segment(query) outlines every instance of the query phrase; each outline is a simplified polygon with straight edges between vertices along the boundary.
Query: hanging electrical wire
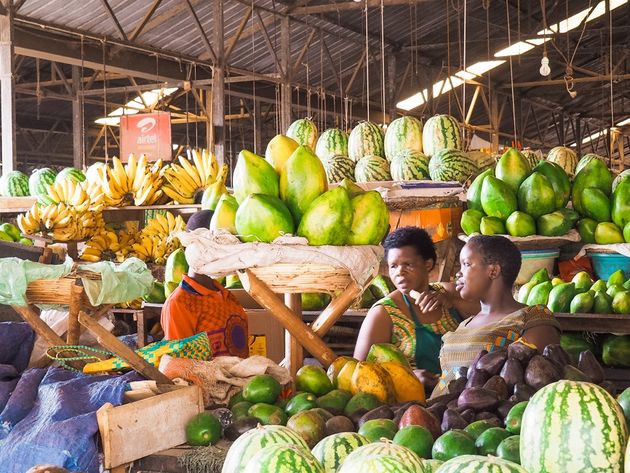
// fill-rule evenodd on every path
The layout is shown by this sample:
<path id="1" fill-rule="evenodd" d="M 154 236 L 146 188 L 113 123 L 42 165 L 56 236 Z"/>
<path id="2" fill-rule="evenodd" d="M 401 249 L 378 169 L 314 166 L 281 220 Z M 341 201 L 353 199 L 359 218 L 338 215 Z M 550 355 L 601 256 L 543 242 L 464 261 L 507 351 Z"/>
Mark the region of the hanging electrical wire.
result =
<path id="1" fill-rule="evenodd" d="M 514 140 L 514 144 L 516 147 L 517 139 L 517 135 L 515 95 L 514 87 L 513 66 L 512 56 L 509 57 L 510 75 L 510 80 L 512 109 L 513 123 Z M 509 49 L 512 45 L 511 38 L 511 30 L 509 8 L 509 0 L 505 0 L 506 12 L 507 27 L 508 39 L 508 45 Z"/>
<path id="2" fill-rule="evenodd" d="M 106 38 L 103 38 L 102 42 L 102 46 L 103 78 L 103 86 L 104 98 L 103 102 L 104 110 L 104 117 L 108 117 L 107 108 L 107 84 L 106 61 Z M 108 127 L 106 123 L 104 125 L 104 136 L 105 164 L 108 164 L 109 159 L 108 150 L 108 140 L 107 133 Z"/>
<path id="3" fill-rule="evenodd" d="M 81 156 L 81 164 L 83 169 L 87 167 L 87 162 L 85 150 L 85 139 L 86 135 L 85 122 L 85 101 L 82 94 L 83 90 L 84 60 L 84 36 L 81 34 L 80 41 L 80 52 L 81 58 L 79 80 L 79 84 L 75 84 L 75 90 L 80 98 L 81 116 L 81 121 L 80 125 L 81 131 L 81 136 L 80 140 L 81 146 L 80 152 Z"/>
<path id="4" fill-rule="evenodd" d="M 607 2 L 608 9 L 609 31 L 609 72 L 610 103 L 610 109 L 611 127 L 615 127 L 614 112 L 614 102 L 613 79 L 613 36 L 612 15 L 612 11 L 610 8 L 610 2 Z"/>
<path id="5" fill-rule="evenodd" d="M 468 1 L 464 0 L 463 11 L 463 26 L 462 65 L 461 70 L 465 72 L 467 65 L 467 2 Z M 464 77 L 462 87 L 462 122 L 465 123 L 466 117 L 466 80 Z"/>
<path id="6" fill-rule="evenodd" d="M 366 102 L 367 116 L 367 120 L 370 121 L 370 84 L 369 65 L 370 61 L 369 52 L 369 33 L 368 10 L 368 3 L 366 0 L 364 9 L 365 19 L 365 45 L 366 59 L 365 63 L 366 77 Z"/>
<path id="7" fill-rule="evenodd" d="M 386 116 L 386 107 L 385 91 L 386 87 L 385 82 L 385 44 L 384 21 L 384 2 L 385 1 L 381 0 L 380 5 L 381 46 L 381 62 L 382 66 L 381 77 L 381 109 L 384 116 Z"/>
<path id="8" fill-rule="evenodd" d="M 255 73 L 255 65 L 256 59 L 255 48 L 255 43 L 254 34 L 251 35 L 252 53 L 252 77 Z M 253 128 L 254 128 L 253 137 L 254 152 L 257 153 L 256 145 L 258 136 L 257 137 L 258 132 L 257 127 L 256 115 L 254 115 Z M 251 0 L 251 13 L 250 17 L 252 32 L 254 28 L 255 7 L 254 1 L 255 0 Z M 255 103 L 256 95 L 256 80 L 252 80 L 252 99 Z"/>

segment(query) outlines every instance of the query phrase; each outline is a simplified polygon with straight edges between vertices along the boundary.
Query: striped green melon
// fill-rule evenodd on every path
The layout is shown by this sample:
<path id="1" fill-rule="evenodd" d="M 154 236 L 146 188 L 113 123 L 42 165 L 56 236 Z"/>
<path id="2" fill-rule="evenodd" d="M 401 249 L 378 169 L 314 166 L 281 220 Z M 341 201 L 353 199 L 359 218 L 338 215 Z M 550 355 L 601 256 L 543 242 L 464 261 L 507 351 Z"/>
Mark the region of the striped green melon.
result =
<path id="1" fill-rule="evenodd" d="M 530 169 L 534 169 L 538 162 L 543 161 L 543 155 L 541 150 L 535 150 L 527 149 L 521 151 L 521 155 L 526 159 L 530 167 Z"/>
<path id="2" fill-rule="evenodd" d="M 290 125 L 286 133 L 287 136 L 295 140 L 298 144 L 308 146 L 314 151 L 316 144 L 318 137 L 318 132 L 317 127 L 311 118 L 303 118 L 295 121 Z"/>
<path id="3" fill-rule="evenodd" d="M 244 473 L 287 473 L 291 472 L 308 473 L 325 473 L 324 469 L 321 465 L 308 450 L 304 450 L 294 445 L 272 445 L 264 448 L 251 458 L 244 469 Z"/>
<path id="4" fill-rule="evenodd" d="M 349 465 L 344 464 L 339 471 L 339 473 L 421 473 L 425 473 L 424 467 L 406 463 L 406 462 L 395 457 L 385 455 L 385 456 L 372 457 L 364 458 Z"/>
<path id="5" fill-rule="evenodd" d="M 593 153 L 590 153 L 583 155 L 581 159 L 578 162 L 575 169 L 575 174 L 579 173 L 582 168 L 583 168 L 590 162 L 594 159 L 598 159 L 605 163 L 605 158 L 599 155 Z"/>
<path id="6" fill-rule="evenodd" d="M 390 166 L 386 159 L 375 155 L 366 155 L 356 163 L 355 172 L 355 181 L 359 182 L 382 181 L 391 180 L 390 170 Z"/>
<path id="7" fill-rule="evenodd" d="M 562 167 L 570 178 L 574 177 L 576 173 L 576 169 L 578 162 L 576 152 L 567 147 L 559 146 L 560 147 L 555 147 L 550 150 L 547 156 L 547 161 L 554 162 Z"/>
<path id="8" fill-rule="evenodd" d="M 431 156 L 444 149 L 462 149 L 462 143 L 459 123 L 452 117 L 448 115 L 437 115 L 428 119 L 424 125 L 423 130 L 423 150 L 426 155 Z"/>
<path id="9" fill-rule="evenodd" d="M 498 158 L 496 158 L 490 154 L 482 151 L 468 151 L 467 154 L 470 160 L 474 162 L 477 168 L 477 173 L 481 173 L 486 170 L 492 168 L 496 165 Z"/>
<path id="10" fill-rule="evenodd" d="M 70 179 L 78 183 L 82 182 L 86 180 L 86 176 L 82 171 L 72 167 L 68 167 L 63 169 L 57 174 L 56 179 L 57 182 L 60 182 L 66 179 Z"/>
<path id="11" fill-rule="evenodd" d="M 449 460 L 437 469 L 435 473 L 534 473 L 536 470 L 528 470 L 515 463 L 493 456 L 463 455 Z M 569 473 L 568 469 L 565 473 Z"/>
<path id="12" fill-rule="evenodd" d="M 431 157 L 429 164 L 429 173 L 432 180 L 437 181 L 455 181 L 463 183 L 477 173 L 477 168 L 474 162 L 470 160 L 465 152 L 451 149 L 446 149 L 438 152 Z"/>
<path id="13" fill-rule="evenodd" d="M 435 459 L 424 459 L 423 461 L 423 465 L 425 472 L 426 473 L 436 473 L 438 470 L 444 463 L 443 461 Z"/>
<path id="14" fill-rule="evenodd" d="M 99 169 L 105 169 L 107 166 L 102 162 L 96 162 L 89 166 L 86 171 L 85 175 L 88 182 L 100 182 Z"/>
<path id="15" fill-rule="evenodd" d="M 617 186 L 621 181 L 626 179 L 630 179 L 630 169 L 623 170 L 620 174 L 615 177 L 612 183 L 612 192 L 614 192 Z"/>
<path id="16" fill-rule="evenodd" d="M 522 419 L 520 446 L 521 464 L 529 473 L 622 473 L 625 448 L 628 432 L 623 412 L 613 397 L 601 387 L 590 383 L 562 380 L 546 386 L 539 391 L 530 399 Z"/>
<path id="17" fill-rule="evenodd" d="M 396 119 L 389 124 L 385 133 L 384 144 L 384 149 L 386 160 L 391 161 L 397 155 L 404 150 L 408 149 L 420 153 L 423 151 L 422 144 L 422 122 L 416 118 L 411 116 L 404 116 Z"/>
<path id="18" fill-rule="evenodd" d="M 358 433 L 352 432 L 343 432 L 335 434 L 326 437 L 316 444 L 312 451 L 313 456 L 321 463 L 326 472 L 337 472 L 348 455 L 353 451 L 362 446 L 369 444 L 368 439 Z"/>
<path id="19" fill-rule="evenodd" d="M 356 163 L 347 156 L 336 155 L 322 161 L 327 177 L 329 183 L 336 183 L 340 182 L 345 178 L 353 180 L 355 179 L 355 169 Z"/>
<path id="20" fill-rule="evenodd" d="M 315 154 L 323 161 L 333 156 L 337 155 L 348 156 L 348 135 L 343 130 L 336 128 L 332 128 L 324 131 L 320 136 L 316 143 Z"/>
<path id="21" fill-rule="evenodd" d="M 29 179 L 27 175 L 20 171 L 15 170 L 3 175 L 0 178 L 0 195 L 8 197 L 14 197 L 29 196 Z"/>
<path id="22" fill-rule="evenodd" d="M 44 205 L 52 204 L 52 199 L 49 198 L 46 186 L 53 184 L 57 173 L 52 168 L 41 168 L 33 171 L 29 179 L 29 187 L 30 195 L 38 197 L 39 202 Z"/>
<path id="23" fill-rule="evenodd" d="M 233 443 L 229 449 L 222 468 L 222 473 L 239 473 L 244 471 L 250 459 L 261 450 L 266 447 L 272 445 L 294 445 L 308 453 L 308 447 L 300 435 L 285 426 L 275 425 L 264 425 L 250 430 L 241 436 Z"/>
<path id="24" fill-rule="evenodd" d="M 374 155 L 384 157 L 384 147 L 383 136 L 380 128 L 374 123 L 366 121 L 362 121 L 358 125 L 354 127 L 349 136 L 348 143 L 348 155 L 356 162 L 362 158 L 369 155 Z"/>
<path id="25" fill-rule="evenodd" d="M 394 472 L 407 473 L 407 471 L 424 473 L 421 458 L 416 453 L 405 447 L 389 442 L 375 442 L 358 448 L 348 455 L 343 463 L 339 473 L 369 473 Z M 384 469 L 378 469 L 378 463 L 366 461 L 383 457 L 397 460 L 414 469 L 408 470 Z"/>
<path id="26" fill-rule="evenodd" d="M 394 155 L 390 162 L 390 170 L 392 178 L 395 181 L 422 180 L 430 178 L 428 167 L 429 163 L 429 158 L 420 152 L 409 150 L 404 150 Z"/>

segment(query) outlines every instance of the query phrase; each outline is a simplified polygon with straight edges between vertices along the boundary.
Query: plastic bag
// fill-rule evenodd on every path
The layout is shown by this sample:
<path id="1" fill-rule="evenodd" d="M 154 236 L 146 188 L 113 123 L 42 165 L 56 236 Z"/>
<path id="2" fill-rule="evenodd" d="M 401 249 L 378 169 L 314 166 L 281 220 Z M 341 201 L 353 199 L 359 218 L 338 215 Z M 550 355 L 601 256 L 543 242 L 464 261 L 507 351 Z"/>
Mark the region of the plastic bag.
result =
<path id="1" fill-rule="evenodd" d="M 68 257 L 63 264 L 57 265 L 53 265 L 38 263 L 13 257 L 9 258 L 0 258 L 0 272 L 3 276 L 0 280 L 0 304 L 23 306 L 27 306 L 26 294 L 26 290 L 29 283 L 36 280 L 43 280 L 58 279 L 65 276 L 71 272 L 73 261 Z"/>

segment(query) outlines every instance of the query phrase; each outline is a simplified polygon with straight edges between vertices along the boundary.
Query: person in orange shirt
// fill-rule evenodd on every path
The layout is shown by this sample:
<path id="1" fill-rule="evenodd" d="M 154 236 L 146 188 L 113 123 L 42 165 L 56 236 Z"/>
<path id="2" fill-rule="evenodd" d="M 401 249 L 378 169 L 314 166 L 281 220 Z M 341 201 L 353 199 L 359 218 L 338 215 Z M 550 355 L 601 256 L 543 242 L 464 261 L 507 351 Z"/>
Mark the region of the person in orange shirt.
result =
<path id="1" fill-rule="evenodd" d="M 210 340 L 213 356 L 231 355 L 245 358 L 249 355 L 248 342 L 248 328 L 247 315 L 232 293 L 211 277 L 196 273 L 191 268 L 183 278 L 179 286 L 175 289 L 164 303 L 161 313 L 161 323 L 166 340 L 187 338 L 205 330 Z M 200 228 L 209 228 L 209 223 L 213 212 L 209 210 L 202 210 L 192 215 L 187 224 L 187 230 L 191 231 Z"/>

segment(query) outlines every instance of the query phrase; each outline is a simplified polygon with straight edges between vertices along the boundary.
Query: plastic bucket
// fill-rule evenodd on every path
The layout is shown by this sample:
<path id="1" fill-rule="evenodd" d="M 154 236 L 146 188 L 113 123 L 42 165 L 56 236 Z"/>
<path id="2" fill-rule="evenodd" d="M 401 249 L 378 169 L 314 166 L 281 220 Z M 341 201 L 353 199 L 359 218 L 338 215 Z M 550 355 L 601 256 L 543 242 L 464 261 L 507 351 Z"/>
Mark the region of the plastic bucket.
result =
<path id="1" fill-rule="evenodd" d="M 611 274 L 620 269 L 624 271 L 626 279 L 630 278 L 630 258 L 618 253 L 589 253 L 595 273 L 600 279 L 607 280 Z"/>
<path id="2" fill-rule="evenodd" d="M 519 273 L 517 276 L 515 284 L 520 285 L 527 283 L 536 272 L 541 269 L 546 268 L 550 276 L 552 276 L 555 262 L 559 255 L 559 249 L 554 249 L 552 250 L 521 250 L 521 268 Z"/>

